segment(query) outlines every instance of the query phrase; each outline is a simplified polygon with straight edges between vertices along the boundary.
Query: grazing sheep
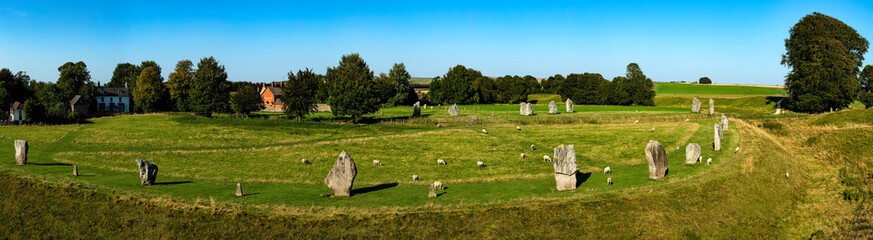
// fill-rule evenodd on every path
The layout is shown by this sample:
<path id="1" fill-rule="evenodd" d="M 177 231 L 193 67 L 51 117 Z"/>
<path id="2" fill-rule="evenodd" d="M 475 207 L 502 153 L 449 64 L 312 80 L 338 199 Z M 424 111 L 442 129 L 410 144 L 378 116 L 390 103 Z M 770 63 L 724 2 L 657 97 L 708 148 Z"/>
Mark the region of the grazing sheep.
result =
<path id="1" fill-rule="evenodd" d="M 373 160 L 373 165 L 376 166 L 380 166 L 383 164 L 378 160 Z"/>
<path id="2" fill-rule="evenodd" d="M 787 178 L 789 178 L 789 174 L 787 171 L 785 174 L 786 179 Z"/>
<path id="3" fill-rule="evenodd" d="M 738 153 L 740 149 L 739 147 L 736 147 L 735 151 L 734 152 L 734 153 Z"/>
<path id="4" fill-rule="evenodd" d="M 443 127 L 441 125 L 441 124 L 438 123 L 437 126 L 439 128 Z"/>
<path id="5" fill-rule="evenodd" d="M 520 131 L 521 131 L 521 130 L 520 126 L 517 126 L 517 130 Z"/>
<path id="6" fill-rule="evenodd" d="M 438 165 L 446 165 L 446 162 L 442 159 L 438 159 L 437 161 Z"/>
<path id="7" fill-rule="evenodd" d="M 300 161 L 304 164 L 308 164 L 312 163 L 308 160 L 304 158 L 305 159 L 303 159 Z"/>
<path id="8" fill-rule="evenodd" d="M 710 165 L 712 164 L 712 158 L 708 158 L 707 161 L 708 162 L 705 164 Z"/>
<path id="9" fill-rule="evenodd" d="M 481 161 L 477 161 L 477 166 L 481 168 L 482 167 L 484 167 L 484 163 Z"/>
<path id="10" fill-rule="evenodd" d="M 697 163 L 698 162 L 702 162 L 702 156 L 699 156 Z"/>
<path id="11" fill-rule="evenodd" d="M 418 175 L 413 175 L 412 177 L 413 181 L 415 181 L 420 180 Z"/>
<path id="12" fill-rule="evenodd" d="M 607 179 L 607 184 L 608 186 L 612 186 L 613 185 L 613 181 L 612 181 L 611 177 Z"/>
<path id="13" fill-rule="evenodd" d="M 544 162 L 545 161 L 551 162 L 552 160 L 550 156 L 546 155 L 544 155 L 543 158 Z"/>
<path id="14" fill-rule="evenodd" d="M 436 189 L 443 190 L 444 188 L 441 182 L 439 181 L 435 181 L 433 184 Z"/>
<path id="15" fill-rule="evenodd" d="M 636 124 L 640 123 L 639 122 L 639 120 L 637 120 L 633 123 Z"/>
<path id="16" fill-rule="evenodd" d="M 611 173 L 611 168 L 607 166 L 607 167 L 604 168 L 603 173 L 605 175 Z"/>
<path id="17" fill-rule="evenodd" d="M 521 153 L 520 157 L 521 155 L 521 159 L 525 159 L 526 157 L 527 156 L 523 153 Z"/>
<path id="18" fill-rule="evenodd" d="M 536 149 L 535 145 L 532 144 L 530 147 L 532 151 Z"/>
<path id="19" fill-rule="evenodd" d="M 680 151 L 680 147 L 678 146 L 677 145 L 676 151 L 679 152 Z"/>
<path id="20" fill-rule="evenodd" d="M 655 132 L 655 128 L 654 126 L 651 130 L 651 132 Z"/>
<path id="21" fill-rule="evenodd" d="M 689 119 L 685 119 L 685 122 L 689 122 Z"/>
<path id="22" fill-rule="evenodd" d="M 485 129 L 480 130 L 485 134 L 488 134 L 487 130 Z"/>

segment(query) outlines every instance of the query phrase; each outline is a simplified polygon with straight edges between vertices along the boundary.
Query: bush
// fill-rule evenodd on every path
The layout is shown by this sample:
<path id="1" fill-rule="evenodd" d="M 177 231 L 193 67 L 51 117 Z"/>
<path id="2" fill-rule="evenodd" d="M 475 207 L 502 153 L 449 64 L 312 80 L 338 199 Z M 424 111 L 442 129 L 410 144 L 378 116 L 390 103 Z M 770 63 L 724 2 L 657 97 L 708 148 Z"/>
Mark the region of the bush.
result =
<path id="1" fill-rule="evenodd" d="M 707 77 L 701 77 L 698 82 L 700 84 L 710 84 L 712 83 L 711 79 L 710 79 Z"/>
<path id="2" fill-rule="evenodd" d="M 764 122 L 762 125 L 763 128 L 773 130 L 781 130 L 784 126 L 783 124 L 775 122 Z"/>

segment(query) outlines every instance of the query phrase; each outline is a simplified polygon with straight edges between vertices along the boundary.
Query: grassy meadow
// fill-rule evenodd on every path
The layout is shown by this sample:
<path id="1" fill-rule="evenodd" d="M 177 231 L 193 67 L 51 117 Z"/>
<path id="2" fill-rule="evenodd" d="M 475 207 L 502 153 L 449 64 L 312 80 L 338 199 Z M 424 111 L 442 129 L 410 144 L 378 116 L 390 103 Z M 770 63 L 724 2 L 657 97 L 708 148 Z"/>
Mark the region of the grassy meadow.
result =
<path id="1" fill-rule="evenodd" d="M 0 126 L 0 141 L 11 145 L 14 139 L 27 139 L 30 145 L 29 165 L 15 166 L 12 147 L 0 148 L 0 155 L 10 156 L 0 166 L 0 220 L 16 227 L 1 228 L 0 235 L 10 238 L 136 238 L 145 235 L 156 238 L 226 238 L 233 235 L 249 238 L 504 238 L 555 238 L 568 236 L 618 239 L 639 238 L 863 238 L 873 233 L 871 195 L 872 110 L 849 110 L 817 115 L 795 114 L 772 116 L 778 96 L 716 97 L 716 111 L 732 118 L 720 152 L 711 148 L 717 117 L 690 112 L 691 96 L 669 95 L 656 97 L 656 106 L 575 106 L 571 113 L 547 114 L 548 101 L 562 102 L 556 95 L 534 94 L 534 116 L 519 116 L 517 104 L 461 105 L 461 117 L 449 117 L 445 106 L 427 106 L 419 118 L 410 118 L 411 107 L 386 107 L 356 123 L 319 112 L 300 122 L 270 112 L 247 118 L 218 115 L 207 119 L 183 114 L 146 114 L 93 118 L 84 124 L 49 126 Z M 542 160 L 561 144 L 575 145 L 578 170 L 577 190 L 556 192 L 553 164 Z M 347 151 L 357 165 L 358 174 L 350 198 L 334 197 L 322 181 L 341 151 Z M 649 139 L 661 142 L 667 151 L 669 174 L 661 181 L 649 180 L 644 150 Z M 156 185 L 140 187 L 136 158 L 155 162 L 159 167 Z M 683 163 L 687 143 L 700 143 L 703 159 L 713 158 L 713 165 Z M 447 187 L 435 198 L 427 198 L 428 184 L 438 180 Z M 234 197 L 235 183 L 241 183 L 246 196 Z M 601 171 L 608 165 L 614 173 L 605 176 Z M 72 176 L 72 165 L 78 166 L 80 176 Z M 436 159 L 444 159 L 448 165 L 437 165 Z M 487 166 L 478 169 L 476 161 L 483 161 Z M 702 99 L 704 112 L 708 104 L 708 97 Z M 383 166 L 373 166 L 372 160 L 379 160 Z M 420 175 L 421 181 L 412 181 L 412 175 Z M 312 164 L 300 163 L 304 157 Z"/>
<path id="2" fill-rule="evenodd" d="M 699 84 L 677 83 L 655 83 L 655 90 L 657 94 L 668 95 L 691 95 L 702 96 L 721 95 L 735 97 L 766 96 L 784 96 L 788 94 L 781 88 L 763 87 L 740 85 L 711 85 Z"/>

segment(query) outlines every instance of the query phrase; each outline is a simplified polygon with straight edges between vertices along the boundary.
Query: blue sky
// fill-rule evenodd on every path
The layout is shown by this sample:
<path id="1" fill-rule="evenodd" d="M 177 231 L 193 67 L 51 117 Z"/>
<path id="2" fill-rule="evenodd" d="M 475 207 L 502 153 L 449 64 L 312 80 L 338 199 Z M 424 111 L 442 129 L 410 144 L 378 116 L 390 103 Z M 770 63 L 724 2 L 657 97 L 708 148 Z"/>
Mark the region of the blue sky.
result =
<path id="1" fill-rule="evenodd" d="M 789 69 L 779 64 L 789 28 L 805 15 L 817 11 L 842 20 L 873 42 L 873 1 L 451 1 L 306 1 L 298 2 L 220 1 L 198 2 L 178 1 L 0 1 L 0 66 L 27 73 L 38 81 L 57 81 L 57 67 L 68 61 L 85 61 L 91 72 L 93 81 L 108 82 L 117 63 L 138 63 L 146 59 L 160 63 L 165 79 L 179 60 L 190 59 L 196 63 L 202 57 L 214 56 L 226 67 L 230 81 L 282 81 L 288 71 L 309 68 L 319 73 L 337 64 L 343 54 L 359 52 L 375 73 L 387 72 L 395 62 L 403 62 L 414 77 L 431 77 L 443 74 L 458 63 L 478 70 L 489 76 L 526 75 L 545 77 L 558 74 L 597 72 L 609 79 L 623 74 L 627 63 L 636 62 L 654 81 L 695 80 L 706 75 L 718 83 L 782 84 Z"/>

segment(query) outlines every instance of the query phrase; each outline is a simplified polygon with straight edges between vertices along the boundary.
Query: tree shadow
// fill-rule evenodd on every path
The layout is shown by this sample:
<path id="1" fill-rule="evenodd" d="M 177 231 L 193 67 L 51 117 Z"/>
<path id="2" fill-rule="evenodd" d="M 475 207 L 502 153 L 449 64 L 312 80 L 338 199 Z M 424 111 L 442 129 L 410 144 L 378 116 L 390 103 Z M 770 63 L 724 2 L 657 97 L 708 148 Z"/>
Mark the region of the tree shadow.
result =
<path id="1" fill-rule="evenodd" d="M 576 175 L 576 187 L 578 188 L 580 185 L 588 180 L 592 174 L 592 173 L 589 172 L 587 173 L 578 172 L 578 169 Z"/>
<path id="2" fill-rule="evenodd" d="M 190 181 L 175 181 L 171 182 L 158 182 L 151 184 L 154 185 L 175 185 L 180 184 L 193 183 Z"/>
<path id="3" fill-rule="evenodd" d="M 396 183 L 389 183 L 381 184 L 373 186 L 355 189 L 351 190 L 351 192 L 350 192 L 352 196 L 360 194 L 368 193 L 370 192 L 382 190 L 398 186 L 399 184 L 395 182 Z"/>
<path id="4" fill-rule="evenodd" d="M 62 163 L 34 163 L 28 162 L 27 165 L 47 166 L 72 166 L 72 164 Z"/>

